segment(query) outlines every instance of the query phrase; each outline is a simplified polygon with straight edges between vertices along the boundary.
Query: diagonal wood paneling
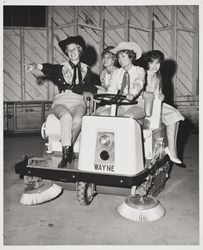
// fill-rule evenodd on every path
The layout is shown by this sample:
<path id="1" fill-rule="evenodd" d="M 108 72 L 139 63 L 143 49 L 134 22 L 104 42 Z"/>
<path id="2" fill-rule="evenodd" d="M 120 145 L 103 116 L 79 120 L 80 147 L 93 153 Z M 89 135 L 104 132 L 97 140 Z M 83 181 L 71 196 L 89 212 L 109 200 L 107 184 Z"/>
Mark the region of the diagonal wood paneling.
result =
<path id="1" fill-rule="evenodd" d="M 192 67 L 193 59 L 192 61 L 193 53 L 193 34 L 188 32 L 178 31 L 178 44 L 177 48 L 178 52 L 177 61 L 178 66 L 177 75 L 177 91 L 178 95 L 187 95 L 191 94 L 192 90 L 192 75 L 193 65 Z"/>
<path id="2" fill-rule="evenodd" d="M 125 33 L 124 35 L 124 30 L 123 28 L 120 28 L 111 30 L 105 32 L 105 44 L 108 45 L 116 46 L 119 42 L 124 41 Z"/>
<path id="3" fill-rule="evenodd" d="M 6 50 L 4 47 L 4 72 L 12 81 L 18 85 L 19 89 L 21 84 L 20 72 L 19 61 L 11 53 L 7 55 Z"/>
<path id="4" fill-rule="evenodd" d="M 95 6 L 80 6 L 78 12 L 78 21 L 80 24 L 96 26 L 97 28 L 99 25 L 99 15 L 101 8 L 99 8 Z"/>
<path id="5" fill-rule="evenodd" d="M 3 49 L 4 56 L 3 54 L 4 62 L 4 73 L 3 77 L 4 85 L 4 98 L 7 100 L 13 100 L 17 101 L 21 99 L 21 83 L 20 58 L 20 32 L 17 30 L 5 30 L 4 33 L 4 51 Z"/>
<path id="6" fill-rule="evenodd" d="M 7 60 L 5 60 L 4 63 L 4 81 L 7 85 L 11 87 L 13 86 L 13 89 L 16 89 L 15 93 L 21 93 L 21 80 L 19 72 L 18 72 L 13 68 L 12 63 L 11 61 L 7 62 Z M 21 94 L 19 94 L 18 97 L 21 97 Z"/>
<path id="7" fill-rule="evenodd" d="M 59 27 L 57 26 L 63 25 L 70 24 L 74 22 L 74 6 L 54 6 L 53 21 L 54 28 L 55 27 Z"/>
<path id="8" fill-rule="evenodd" d="M 126 8 L 123 6 L 109 6 L 104 8 L 105 28 L 108 28 L 114 26 L 118 26 L 124 24 L 125 24 L 125 18 Z M 115 46 L 120 42 L 124 40 L 125 40 L 125 35 L 124 28 L 115 28 L 111 30 L 106 30 L 105 33 L 104 41 L 105 47 L 110 45 Z"/>
<path id="9" fill-rule="evenodd" d="M 155 32 L 154 49 L 156 49 L 162 51 L 164 54 L 165 58 L 171 58 L 171 40 L 170 31 L 162 31 L 158 32 Z"/>
<path id="10" fill-rule="evenodd" d="M 86 42 L 86 43 L 90 43 L 92 42 L 93 44 L 97 44 L 98 46 L 99 40 L 98 38 L 100 34 L 99 31 L 98 31 L 94 29 L 83 27 L 80 26 L 79 29 L 78 34 L 79 32 L 79 35 L 83 36 Z"/>
<path id="11" fill-rule="evenodd" d="M 129 8 L 130 14 L 130 24 L 132 24 L 139 27 L 148 28 L 148 7 L 144 6 L 135 6 L 131 8 Z"/>
<path id="12" fill-rule="evenodd" d="M 155 6 L 154 9 L 154 20 L 155 28 L 160 28 L 165 27 L 165 28 L 171 25 L 171 6 Z"/>
<path id="13" fill-rule="evenodd" d="M 182 5 L 184 6 L 178 6 L 178 23 L 179 27 L 185 28 L 189 28 L 189 29 L 193 28 L 193 24 L 194 10 L 194 6 L 186 6 Z"/>
<path id="14" fill-rule="evenodd" d="M 123 6 L 109 6 L 104 8 L 105 22 L 105 28 L 106 28 L 117 25 L 126 23 L 125 22 L 125 7 Z"/>
<path id="15" fill-rule="evenodd" d="M 24 48 L 25 64 L 33 62 L 36 63 L 42 63 L 47 62 L 47 42 L 46 38 L 47 36 L 47 32 L 43 30 L 25 30 L 24 33 Z M 39 71 L 35 70 L 29 73 L 25 73 L 25 96 L 26 100 L 42 100 L 47 99 L 47 82 L 45 81 L 39 81 L 38 82 L 37 77 L 42 75 L 43 74 Z"/>
<path id="16" fill-rule="evenodd" d="M 171 6 L 154 6 L 153 11 L 154 9 L 154 14 L 153 16 L 155 32 L 154 35 L 154 48 L 152 49 L 156 49 L 159 50 L 163 52 L 166 59 L 169 58 L 171 58 L 171 31 L 169 30 L 158 30 L 156 29 L 162 28 L 166 28 L 171 26 Z"/>
<path id="17" fill-rule="evenodd" d="M 4 96 L 5 96 L 7 100 L 12 101 L 17 101 L 21 100 L 21 89 L 18 83 L 13 77 L 10 73 L 4 71 Z"/>
<path id="18" fill-rule="evenodd" d="M 135 42 L 142 48 L 143 52 L 149 51 L 148 50 L 148 38 L 149 40 L 148 34 L 147 32 L 139 31 L 141 30 L 130 29 L 130 36 L 129 40 L 133 42 Z"/>
<path id="19" fill-rule="evenodd" d="M 166 28 L 170 26 L 171 26 L 171 7 L 169 6 L 155 6 L 154 9 L 154 19 L 153 17 L 154 23 L 155 32 L 154 37 L 154 48 L 163 52 L 166 59 L 171 57 L 171 31 L 169 30 L 165 30 L 157 31 L 156 29 L 162 28 Z"/>

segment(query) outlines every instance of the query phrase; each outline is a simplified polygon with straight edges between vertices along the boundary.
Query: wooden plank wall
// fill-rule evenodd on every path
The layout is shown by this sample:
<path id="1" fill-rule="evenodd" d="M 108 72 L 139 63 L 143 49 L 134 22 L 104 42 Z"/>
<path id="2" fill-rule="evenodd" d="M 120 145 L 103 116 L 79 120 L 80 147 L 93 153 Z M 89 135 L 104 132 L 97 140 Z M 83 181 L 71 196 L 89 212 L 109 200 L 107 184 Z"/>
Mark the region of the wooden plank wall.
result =
<path id="1" fill-rule="evenodd" d="M 43 30 L 27 30 L 25 31 L 24 32 L 24 63 L 27 64 L 31 62 L 38 63 L 43 62 L 47 62 L 47 54 L 44 52 L 47 51 L 47 31 Z M 47 82 L 40 80 L 39 76 L 42 75 L 39 71 L 33 71 L 28 74 L 29 73 L 24 73 L 25 81 L 25 100 L 46 100 L 47 98 Z"/>
<path id="2" fill-rule="evenodd" d="M 21 100 L 22 96 L 21 89 L 21 67 L 20 62 L 21 58 L 20 51 L 20 31 L 18 30 L 4 30 L 4 52 L 3 56 L 4 62 L 3 68 L 4 67 L 4 97 L 4 101 L 19 100 Z"/>
<path id="3" fill-rule="evenodd" d="M 164 54 L 165 58 L 171 58 L 172 51 L 171 50 L 171 28 L 170 28 L 172 24 L 171 22 L 172 16 L 172 10 L 171 6 L 156 6 L 158 7 L 154 7 L 153 15 L 154 27 L 155 32 L 154 37 L 154 44 L 153 48 L 156 49 L 161 50 Z"/>
<path id="4" fill-rule="evenodd" d="M 198 13 L 197 6 L 177 6 L 176 8 L 173 6 L 155 6 L 154 9 L 154 16 L 153 18 L 155 26 L 155 30 L 154 49 L 158 49 L 164 52 L 166 59 L 173 59 L 176 63 L 177 68 L 175 73 L 174 84 L 174 99 L 177 104 L 180 105 L 188 101 L 188 96 L 192 97 L 190 99 L 194 101 L 193 105 L 197 105 L 196 100 L 198 100 L 197 94 L 198 68 L 198 58 L 195 56 L 198 55 L 198 44 L 196 40 L 198 39 L 198 29 L 195 23 L 198 18 Z"/>
<path id="5" fill-rule="evenodd" d="M 4 32 L 4 101 L 42 100 L 46 100 L 47 96 L 47 84 L 40 81 L 37 77 L 41 74 L 38 72 L 32 72 L 29 74 L 26 73 L 24 69 L 24 64 L 35 62 L 35 63 L 42 62 L 46 62 L 47 60 L 46 49 L 47 51 L 46 31 L 42 30 L 22 29 L 5 29 Z"/>
<path id="6" fill-rule="evenodd" d="M 51 100 L 57 89 L 49 82 L 40 80 L 38 77 L 40 73 L 36 71 L 26 75 L 23 64 L 33 62 L 44 62 L 61 63 L 67 59 L 58 46 L 58 41 L 70 36 L 79 34 L 83 36 L 87 44 L 96 54 L 96 58 L 91 65 L 93 72 L 99 74 L 101 67 L 101 60 L 100 55 L 103 48 L 109 45 L 115 45 L 122 41 L 135 41 L 142 47 L 143 51 L 147 51 L 151 49 L 159 49 L 164 52 L 166 59 L 173 59 L 177 64 L 177 70 L 173 79 L 174 87 L 174 99 L 178 107 L 191 106 L 191 101 L 194 109 L 198 109 L 198 6 L 158 6 L 53 6 L 48 7 L 48 28 L 4 28 L 4 101 L 33 100 Z"/>
<path id="7" fill-rule="evenodd" d="M 144 52 L 149 51 L 147 50 L 151 49 L 151 38 L 150 34 L 151 30 L 149 24 L 149 9 L 150 11 L 151 7 L 142 6 L 138 6 L 134 8 L 129 8 L 129 17 L 130 23 L 129 21 L 130 28 L 129 37 L 129 41 L 133 41 L 140 45 L 143 51 Z"/>
<path id="8" fill-rule="evenodd" d="M 178 84 L 177 92 L 177 96 L 179 96 L 186 95 L 186 96 L 190 95 L 193 91 L 193 85 L 191 85 L 193 72 L 193 59 L 194 54 L 195 56 L 195 52 L 194 48 L 197 49 L 194 45 L 195 36 L 195 32 L 193 30 L 195 20 L 195 16 L 196 14 L 194 11 L 194 7 L 190 6 L 179 6 L 178 9 L 178 25 L 180 29 L 178 31 L 178 42 L 177 51 L 178 49 L 177 58 L 177 64 L 179 65 L 177 75 L 177 86 Z"/>

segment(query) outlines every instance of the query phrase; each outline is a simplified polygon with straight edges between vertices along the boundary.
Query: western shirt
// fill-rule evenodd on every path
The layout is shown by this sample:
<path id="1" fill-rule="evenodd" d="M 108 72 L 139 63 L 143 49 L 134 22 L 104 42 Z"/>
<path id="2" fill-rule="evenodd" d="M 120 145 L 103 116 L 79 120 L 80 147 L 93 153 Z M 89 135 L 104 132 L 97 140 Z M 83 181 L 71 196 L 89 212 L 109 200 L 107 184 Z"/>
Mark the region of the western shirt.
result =
<path id="1" fill-rule="evenodd" d="M 83 90 L 84 91 L 96 92 L 96 88 L 92 82 L 91 84 L 91 72 L 88 65 L 85 64 L 81 62 L 80 64 L 81 66 L 81 70 L 82 78 L 80 82 L 78 80 L 78 76 L 75 83 L 75 86 L 72 85 L 73 77 L 74 70 L 69 63 L 70 62 L 66 62 L 61 64 L 56 64 L 44 63 L 37 67 L 44 73 L 44 74 L 50 77 L 50 81 L 51 79 L 55 85 L 57 85 L 59 93 L 68 89 L 72 90 L 74 93 L 79 94 L 83 94 Z"/>
<path id="2" fill-rule="evenodd" d="M 123 92 L 124 95 L 131 94 L 135 96 L 139 95 L 143 89 L 144 88 L 145 80 L 145 70 L 141 67 L 132 65 L 130 69 L 128 71 L 130 79 L 129 93 L 128 90 L 128 86 L 126 86 Z M 108 93 L 117 94 L 119 89 L 121 89 L 123 77 L 126 71 L 122 68 L 120 68 L 116 70 L 113 76 L 111 85 L 108 90 Z"/>

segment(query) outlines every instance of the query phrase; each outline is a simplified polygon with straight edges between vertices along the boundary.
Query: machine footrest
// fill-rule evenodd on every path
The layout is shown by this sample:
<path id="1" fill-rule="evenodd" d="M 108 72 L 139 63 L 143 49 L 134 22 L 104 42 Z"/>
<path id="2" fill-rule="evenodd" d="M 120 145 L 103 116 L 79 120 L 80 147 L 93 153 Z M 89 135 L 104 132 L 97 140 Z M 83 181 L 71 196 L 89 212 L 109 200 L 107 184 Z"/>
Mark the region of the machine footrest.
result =
<path id="1" fill-rule="evenodd" d="M 35 176 L 56 181 L 69 182 L 75 183 L 80 181 L 83 182 L 94 183 L 97 185 L 120 187 L 128 188 L 134 186 L 138 186 L 144 182 L 145 182 L 147 176 L 156 172 L 158 168 L 160 168 L 170 160 L 166 154 L 162 159 L 158 160 L 155 164 L 147 168 L 141 172 L 134 176 L 129 176 L 111 175 L 82 171 L 70 169 L 64 169 L 43 167 L 39 166 L 40 160 L 35 158 L 34 159 L 26 157 L 23 161 L 20 162 L 15 165 L 15 172 L 22 177 L 25 175 L 31 176 Z M 44 162 L 42 158 L 41 162 Z M 33 163 L 30 165 L 27 163 Z"/>

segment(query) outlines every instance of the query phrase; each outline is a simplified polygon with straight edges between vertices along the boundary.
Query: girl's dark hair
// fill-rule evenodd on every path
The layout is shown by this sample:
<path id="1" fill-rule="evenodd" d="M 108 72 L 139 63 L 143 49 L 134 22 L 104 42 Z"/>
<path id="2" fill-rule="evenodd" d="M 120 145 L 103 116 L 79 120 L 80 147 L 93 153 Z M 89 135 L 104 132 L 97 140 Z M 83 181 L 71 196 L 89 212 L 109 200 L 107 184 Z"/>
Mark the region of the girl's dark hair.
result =
<path id="1" fill-rule="evenodd" d="M 158 59 L 158 60 L 162 66 L 164 59 L 164 55 L 161 51 L 157 50 L 153 50 L 151 51 L 150 51 L 146 53 L 143 55 L 143 59 L 145 66 L 146 69 L 148 69 L 148 67 L 149 63 L 154 61 L 154 60 Z"/>

